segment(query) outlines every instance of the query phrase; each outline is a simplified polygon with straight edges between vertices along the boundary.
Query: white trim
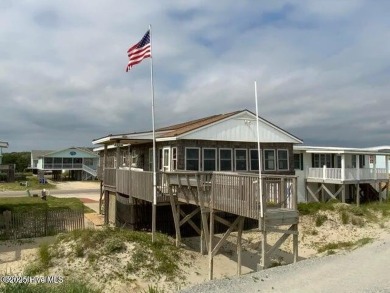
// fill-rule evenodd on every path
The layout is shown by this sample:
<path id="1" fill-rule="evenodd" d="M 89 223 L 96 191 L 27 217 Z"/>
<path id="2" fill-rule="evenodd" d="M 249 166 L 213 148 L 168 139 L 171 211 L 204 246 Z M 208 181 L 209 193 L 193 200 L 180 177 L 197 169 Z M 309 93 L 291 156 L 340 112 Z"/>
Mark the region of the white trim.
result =
<path id="1" fill-rule="evenodd" d="M 264 149 L 262 154 L 264 158 L 263 163 L 263 170 L 266 171 L 276 171 L 277 169 L 277 159 L 275 149 Z M 266 169 L 266 161 L 269 161 L 266 159 L 265 152 L 268 151 L 272 151 L 274 154 L 274 169 Z"/>
<path id="2" fill-rule="evenodd" d="M 248 149 L 242 148 L 235 148 L 234 151 L 234 170 L 237 171 L 248 171 Z M 236 151 L 245 151 L 245 163 L 246 167 L 245 170 L 237 170 L 237 160 Z"/>
<path id="3" fill-rule="evenodd" d="M 166 137 L 162 138 L 156 138 L 156 142 L 160 142 L 171 141 L 176 141 L 177 139 L 177 137 Z"/>
<path id="4" fill-rule="evenodd" d="M 167 171 L 171 171 L 171 147 L 169 146 L 167 146 L 162 148 L 162 169 L 164 172 Z M 168 164 L 166 167 L 165 162 L 165 151 L 169 151 L 168 152 L 167 160 Z M 168 167 L 167 168 L 167 169 L 164 168 Z"/>
<path id="5" fill-rule="evenodd" d="M 289 171 L 289 153 L 288 149 L 277 149 L 277 170 L 280 171 Z M 279 151 L 286 151 L 287 153 L 287 159 L 286 157 L 287 163 L 287 169 L 280 169 L 279 164 Z"/>
<path id="6" fill-rule="evenodd" d="M 178 154 L 176 145 L 175 147 L 172 147 L 171 150 L 171 170 L 173 171 L 177 170 Z M 173 157 L 174 153 L 174 149 L 176 152 L 176 156 L 175 160 Z M 173 165 L 175 165 L 174 162 L 176 162 L 176 166 Z"/>
<path id="7" fill-rule="evenodd" d="M 205 158 L 204 151 L 207 150 L 214 150 L 215 152 L 214 161 L 215 159 L 215 165 L 214 168 L 216 169 L 212 171 L 217 171 L 218 169 L 218 155 L 217 155 L 218 153 L 217 148 L 213 148 L 205 147 L 206 148 L 202 148 L 202 170 L 205 171 L 204 169 L 205 163 Z"/>
<path id="8" fill-rule="evenodd" d="M 231 148 L 219 148 L 218 153 L 219 156 L 218 161 L 219 170 L 217 171 L 233 171 L 234 164 L 233 155 L 233 149 Z M 221 170 L 221 150 L 230 150 L 231 154 L 231 170 Z"/>
<path id="9" fill-rule="evenodd" d="M 198 171 L 202 170 L 201 169 L 201 156 L 200 156 L 201 154 L 200 149 L 202 148 L 198 147 L 185 147 L 185 154 L 184 158 L 185 166 L 185 170 L 187 170 L 187 149 L 197 149 L 198 151 Z"/>

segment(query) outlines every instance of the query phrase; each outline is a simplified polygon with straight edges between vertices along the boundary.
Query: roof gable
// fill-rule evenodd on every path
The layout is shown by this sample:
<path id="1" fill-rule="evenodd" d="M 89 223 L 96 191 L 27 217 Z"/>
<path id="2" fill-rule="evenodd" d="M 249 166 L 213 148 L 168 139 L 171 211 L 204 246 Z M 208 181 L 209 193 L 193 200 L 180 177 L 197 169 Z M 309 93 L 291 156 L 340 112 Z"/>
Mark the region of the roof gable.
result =
<path id="1" fill-rule="evenodd" d="M 196 123 L 197 128 L 192 125 L 192 129 L 187 126 L 183 128 L 179 131 L 175 130 L 170 133 L 165 133 L 165 137 L 170 135 L 179 139 L 204 140 L 250 142 L 257 142 L 257 132 L 256 115 L 247 110 L 227 114 L 214 116 L 205 123 Z M 302 143 L 302 141 L 298 138 L 262 118 L 259 118 L 259 136 L 260 142 L 283 143 Z"/>
<path id="2" fill-rule="evenodd" d="M 257 134 L 256 115 L 248 110 L 242 110 L 223 114 L 215 115 L 182 123 L 160 128 L 156 130 L 156 141 L 163 141 L 181 139 L 204 140 L 257 142 Z M 304 143 L 300 139 L 264 119 L 259 116 L 259 134 L 260 142 L 283 143 L 288 143 L 299 144 Z M 152 141 L 152 131 L 146 132 L 115 135 L 111 135 L 94 140 L 92 144 L 101 144 L 124 143 L 132 144 L 143 143 Z"/>
<path id="3" fill-rule="evenodd" d="M 73 147 L 65 149 L 56 151 L 49 153 L 44 154 L 43 156 L 46 157 L 60 157 L 67 158 L 65 157 L 86 158 L 93 158 L 98 157 L 98 155 L 92 151 L 84 148 Z"/>

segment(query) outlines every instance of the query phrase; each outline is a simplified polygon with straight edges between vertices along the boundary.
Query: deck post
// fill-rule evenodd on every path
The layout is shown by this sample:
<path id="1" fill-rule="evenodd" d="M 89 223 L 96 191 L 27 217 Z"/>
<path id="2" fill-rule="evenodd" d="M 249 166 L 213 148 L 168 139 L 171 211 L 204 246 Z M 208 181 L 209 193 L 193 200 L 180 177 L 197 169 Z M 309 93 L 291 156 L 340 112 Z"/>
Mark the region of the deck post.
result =
<path id="1" fill-rule="evenodd" d="M 200 220 L 200 233 L 201 231 L 200 238 L 200 253 L 203 255 L 205 255 L 207 250 L 206 240 L 204 228 L 202 218 Z"/>
<path id="2" fill-rule="evenodd" d="M 345 194 L 346 185 L 347 184 L 343 183 L 341 189 L 342 187 L 341 194 L 341 199 L 342 203 L 345 203 L 346 199 L 346 192 Z"/>
<path id="3" fill-rule="evenodd" d="M 172 186 L 170 183 L 170 178 L 168 174 L 167 176 L 165 176 L 167 187 L 168 185 L 168 189 L 170 201 L 175 228 L 176 238 L 176 246 L 179 247 L 181 242 L 180 223 L 180 213 L 177 209 L 176 204 L 176 198 L 174 198 L 172 190 Z M 155 206 L 154 203 L 153 206 Z"/>
<path id="4" fill-rule="evenodd" d="M 279 191 L 279 199 L 281 204 L 282 204 L 281 208 L 285 208 L 287 207 L 287 203 L 285 202 L 286 196 L 286 189 L 287 191 L 285 180 L 283 176 L 280 181 L 281 187 Z"/>
<path id="5" fill-rule="evenodd" d="M 261 256 L 260 267 L 259 265 L 258 270 L 262 270 L 267 268 L 268 264 L 267 257 L 266 248 L 267 250 L 267 234 L 265 222 L 265 218 L 261 218 L 261 233 L 262 233 Z"/>
<path id="6" fill-rule="evenodd" d="M 109 224 L 109 192 L 110 191 L 106 190 L 104 192 L 104 224 L 107 225 Z"/>
<path id="7" fill-rule="evenodd" d="M 99 206 L 99 214 L 103 214 L 102 208 L 104 196 L 103 184 L 103 180 L 100 180 L 100 191 Z"/>
<path id="8" fill-rule="evenodd" d="M 356 185 L 356 205 L 359 206 L 360 206 L 360 189 L 359 180 L 358 183 Z"/>
<path id="9" fill-rule="evenodd" d="M 293 237 L 293 261 L 295 264 L 298 260 L 298 233 L 292 235 Z M 298 232 L 298 224 L 294 224 L 293 226 L 293 230 L 297 232 Z"/>
<path id="10" fill-rule="evenodd" d="M 238 225 L 237 244 L 237 275 L 239 276 L 241 275 L 242 253 L 242 235 L 244 224 L 245 217 L 241 217 L 240 221 Z"/>
<path id="11" fill-rule="evenodd" d="M 129 197 L 129 206 L 130 220 L 131 230 L 135 231 L 135 200 L 130 194 Z"/>
<path id="12" fill-rule="evenodd" d="M 209 280 L 212 280 L 213 278 L 213 247 L 214 229 L 214 212 L 211 208 L 210 213 L 210 226 L 209 233 L 210 231 L 209 240 L 209 245 L 208 249 L 209 259 Z"/>

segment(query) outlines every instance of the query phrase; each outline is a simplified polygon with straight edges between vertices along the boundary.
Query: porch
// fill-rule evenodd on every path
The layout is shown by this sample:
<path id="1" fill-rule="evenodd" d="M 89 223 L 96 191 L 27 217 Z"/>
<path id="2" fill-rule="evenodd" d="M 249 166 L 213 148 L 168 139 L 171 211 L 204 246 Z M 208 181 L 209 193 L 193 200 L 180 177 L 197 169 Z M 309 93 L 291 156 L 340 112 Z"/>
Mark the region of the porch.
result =
<path id="1" fill-rule="evenodd" d="M 323 182 L 339 184 L 344 183 L 354 183 L 364 181 L 389 180 L 389 176 L 388 171 L 384 168 L 329 168 L 325 166 L 321 168 L 309 168 L 306 177 L 308 182 Z"/>

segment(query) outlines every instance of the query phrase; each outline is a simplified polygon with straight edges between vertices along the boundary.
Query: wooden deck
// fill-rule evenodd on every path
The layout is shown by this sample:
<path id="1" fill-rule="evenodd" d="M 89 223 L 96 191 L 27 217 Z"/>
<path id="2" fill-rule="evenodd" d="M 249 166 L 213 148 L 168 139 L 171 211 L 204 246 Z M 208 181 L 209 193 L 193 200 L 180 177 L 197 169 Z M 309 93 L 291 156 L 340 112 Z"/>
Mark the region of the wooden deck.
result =
<path id="1" fill-rule="evenodd" d="M 210 173 L 194 172 L 170 172 L 164 174 L 169 191 L 176 230 L 176 241 L 178 246 L 181 240 L 180 231 L 180 226 L 193 217 L 194 213 L 186 215 L 180 210 L 180 203 L 193 204 L 199 206 L 198 210 L 201 214 L 201 225 L 193 229 L 200 231 L 202 252 L 206 248 L 209 254 L 210 274 L 210 279 L 213 279 L 213 258 L 217 253 L 232 231 L 237 230 L 238 263 L 237 274 L 241 273 L 241 240 L 244 218 L 255 219 L 259 221 L 259 229 L 262 235 L 261 261 L 258 269 L 268 268 L 271 256 L 289 236 L 293 235 L 293 247 L 294 263 L 298 259 L 298 227 L 299 217 L 297 209 L 296 176 L 277 176 L 265 175 L 259 180 L 258 175 L 250 174 L 227 173 L 217 172 Z M 227 226 L 227 230 L 218 243 L 213 243 L 214 235 L 214 224 L 215 220 Z M 271 248 L 267 250 L 267 235 L 270 231 L 283 234 Z M 220 211 L 237 215 L 236 220 L 231 223 L 215 215 Z M 262 197 L 260 197 L 260 186 L 262 186 Z M 261 214 L 261 206 L 263 206 L 263 214 Z M 192 221 L 191 225 L 196 225 Z"/>
<path id="2" fill-rule="evenodd" d="M 293 246 L 294 262 L 298 258 L 298 221 L 296 176 L 263 175 L 260 180 L 258 175 L 250 173 L 202 172 L 177 171 L 173 172 L 157 173 L 157 204 L 163 204 L 170 203 L 176 230 L 176 242 L 179 246 L 181 241 L 180 227 L 185 223 L 189 223 L 201 237 L 201 250 L 203 254 L 206 249 L 210 260 L 210 280 L 213 276 L 212 268 L 213 257 L 217 254 L 219 249 L 232 231 L 237 230 L 241 236 L 245 217 L 259 221 L 259 230 L 262 235 L 261 263 L 259 265 L 259 269 L 267 268 L 272 253 L 287 239 L 289 235 L 293 235 Z M 105 168 L 103 173 L 104 183 L 104 189 L 128 195 L 130 201 L 132 197 L 153 203 L 153 172 L 122 169 Z M 221 240 L 217 244 L 213 243 L 214 235 L 214 224 L 216 220 L 226 226 L 227 230 Z M 283 234 L 276 244 L 267 251 L 267 232 L 277 232 Z M 225 212 L 238 216 L 232 223 L 218 216 L 217 212 Z M 184 204 L 190 204 L 198 207 L 189 214 L 185 214 L 179 207 Z M 201 223 L 195 223 L 190 219 L 197 213 L 201 213 Z M 241 271 L 241 249 L 238 258 L 239 262 L 237 272 Z M 241 248 L 241 237 L 238 237 L 237 246 Z M 262 187 L 262 198 L 260 194 L 260 187 Z"/>

